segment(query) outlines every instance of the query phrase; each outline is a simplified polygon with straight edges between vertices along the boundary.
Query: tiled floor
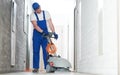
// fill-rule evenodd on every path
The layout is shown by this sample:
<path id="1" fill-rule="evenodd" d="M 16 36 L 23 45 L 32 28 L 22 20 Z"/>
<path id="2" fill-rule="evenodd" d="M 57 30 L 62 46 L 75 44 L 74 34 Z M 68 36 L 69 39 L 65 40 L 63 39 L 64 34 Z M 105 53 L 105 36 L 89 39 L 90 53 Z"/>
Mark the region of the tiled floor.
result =
<path id="1" fill-rule="evenodd" d="M 68 72 L 63 72 L 65 73 L 61 72 L 51 73 L 47 73 L 43 72 L 37 73 L 25 72 L 18 72 L 16 73 L 12 73 L 0 74 L 1 75 L 92 75 L 90 74 L 84 74 L 80 73 Z"/>

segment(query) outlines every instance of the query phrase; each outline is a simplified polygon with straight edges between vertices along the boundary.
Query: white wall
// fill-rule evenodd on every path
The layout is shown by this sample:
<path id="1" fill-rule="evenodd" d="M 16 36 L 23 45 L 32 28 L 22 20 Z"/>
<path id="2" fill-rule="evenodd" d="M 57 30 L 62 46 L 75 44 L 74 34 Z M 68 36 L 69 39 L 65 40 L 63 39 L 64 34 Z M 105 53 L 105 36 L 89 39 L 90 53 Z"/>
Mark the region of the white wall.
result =
<path id="1" fill-rule="evenodd" d="M 118 65 L 117 56 L 118 55 L 117 52 L 118 48 L 117 43 L 117 8 L 117 0 L 103 0 L 103 11 L 99 11 L 99 6 L 98 0 L 81 0 L 81 19 L 78 19 L 78 21 L 81 20 L 81 23 L 80 23 L 76 25 L 79 26 L 81 25 L 81 33 L 80 35 L 81 39 L 81 47 L 76 47 L 80 49 L 76 49 L 77 51 L 77 65 L 76 67 L 78 72 L 82 72 L 89 73 L 105 75 L 117 75 L 118 70 L 117 63 Z M 80 29 L 77 29 L 78 32 Z M 79 38 L 78 41 L 80 40 Z M 77 41 L 76 44 L 78 43 Z"/>

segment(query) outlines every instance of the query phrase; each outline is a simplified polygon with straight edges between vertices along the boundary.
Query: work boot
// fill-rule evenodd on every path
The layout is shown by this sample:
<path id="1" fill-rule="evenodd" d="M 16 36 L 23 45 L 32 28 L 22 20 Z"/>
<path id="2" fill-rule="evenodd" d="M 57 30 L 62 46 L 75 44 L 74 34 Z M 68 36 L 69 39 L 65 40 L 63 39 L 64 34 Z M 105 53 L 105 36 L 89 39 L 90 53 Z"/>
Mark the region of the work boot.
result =
<path id="1" fill-rule="evenodd" d="M 37 69 L 33 69 L 32 72 L 34 73 L 38 73 L 39 70 Z"/>

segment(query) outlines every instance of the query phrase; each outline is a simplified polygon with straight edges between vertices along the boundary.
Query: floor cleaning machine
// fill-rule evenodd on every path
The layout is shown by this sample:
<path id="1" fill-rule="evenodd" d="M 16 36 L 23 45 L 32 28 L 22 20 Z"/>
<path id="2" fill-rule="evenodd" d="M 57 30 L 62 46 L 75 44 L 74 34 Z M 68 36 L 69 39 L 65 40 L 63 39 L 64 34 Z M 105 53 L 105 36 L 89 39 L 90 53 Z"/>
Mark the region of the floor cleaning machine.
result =
<path id="1" fill-rule="evenodd" d="M 46 71 L 47 73 L 56 72 L 70 72 L 71 65 L 69 61 L 64 58 L 63 58 L 59 55 L 56 54 L 57 49 L 54 43 L 53 43 L 51 38 L 55 38 L 53 37 L 53 33 L 51 32 L 49 32 L 49 34 L 43 37 L 47 38 L 48 42 L 46 49 L 49 55 L 48 56 L 48 60 L 47 58 L 48 63 L 46 67 Z"/>

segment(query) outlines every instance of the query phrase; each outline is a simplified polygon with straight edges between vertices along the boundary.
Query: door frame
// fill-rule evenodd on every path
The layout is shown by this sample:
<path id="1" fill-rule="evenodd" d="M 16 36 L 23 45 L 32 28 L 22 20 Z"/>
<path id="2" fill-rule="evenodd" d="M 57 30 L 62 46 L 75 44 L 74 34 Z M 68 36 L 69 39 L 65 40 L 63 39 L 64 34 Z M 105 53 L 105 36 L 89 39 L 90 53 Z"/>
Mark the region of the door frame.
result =
<path id="1" fill-rule="evenodd" d="M 118 27 L 117 25 L 118 30 L 117 28 L 118 32 L 118 75 L 120 75 L 120 1 L 118 0 L 117 1 L 117 17 L 118 15 L 117 19 L 117 23 Z"/>

